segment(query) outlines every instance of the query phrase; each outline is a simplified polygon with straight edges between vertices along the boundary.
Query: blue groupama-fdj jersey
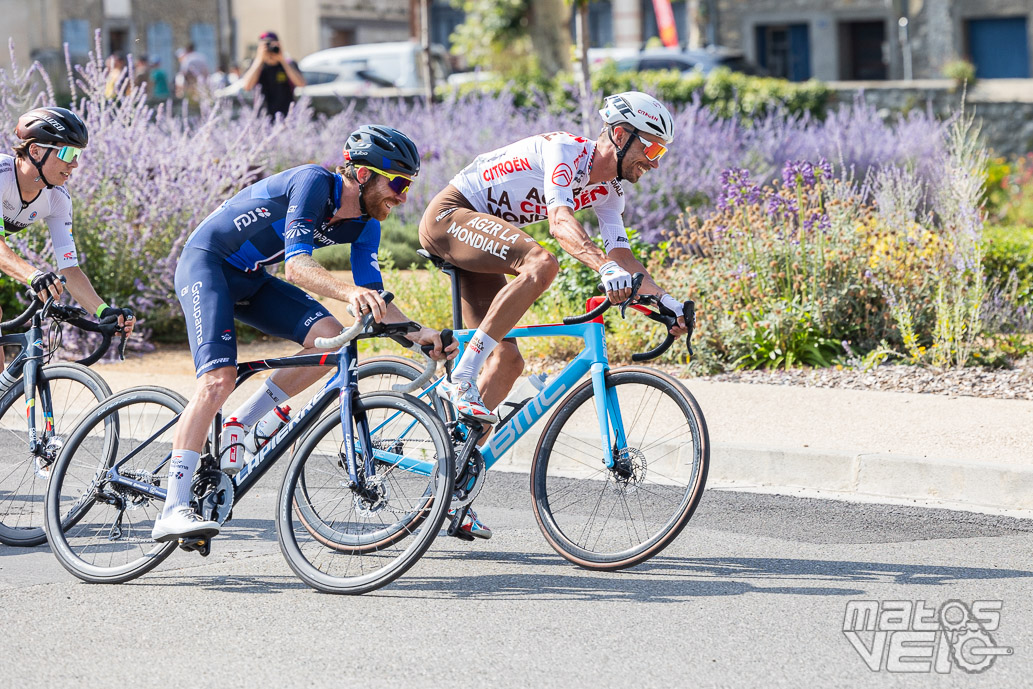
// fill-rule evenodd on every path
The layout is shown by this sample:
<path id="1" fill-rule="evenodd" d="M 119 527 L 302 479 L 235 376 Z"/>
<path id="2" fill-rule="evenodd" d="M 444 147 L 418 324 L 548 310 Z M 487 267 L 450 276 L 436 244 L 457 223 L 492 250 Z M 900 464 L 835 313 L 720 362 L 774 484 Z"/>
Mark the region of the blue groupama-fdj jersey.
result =
<path id="1" fill-rule="evenodd" d="M 267 334 L 303 343 L 312 326 L 330 313 L 298 287 L 268 275 L 263 266 L 312 253 L 315 247 L 350 243 L 352 271 L 355 285 L 379 290 L 383 285 L 377 259 L 381 228 L 377 219 L 348 219 L 329 225 L 330 220 L 341 204 L 342 177 L 313 164 L 290 169 L 245 188 L 206 218 L 189 237 L 176 269 L 175 286 L 184 313 L 197 374 L 236 363 L 235 317 Z"/>
<path id="2" fill-rule="evenodd" d="M 312 254 L 314 247 L 350 243 L 352 269 L 356 285 L 378 289 L 383 286 L 377 258 L 380 239 L 380 223 L 376 220 L 347 219 L 332 225 L 326 225 L 339 207 L 343 182 L 340 176 L 316 165 L 303 165 L 272 176 L 246 188 L 224 203 L 203 221 L 188 239 L 186 246 L 201 249 L 220 256 L 239 270 L 254 271 L 263 266 L 287 260 L 299 254 Z"/>

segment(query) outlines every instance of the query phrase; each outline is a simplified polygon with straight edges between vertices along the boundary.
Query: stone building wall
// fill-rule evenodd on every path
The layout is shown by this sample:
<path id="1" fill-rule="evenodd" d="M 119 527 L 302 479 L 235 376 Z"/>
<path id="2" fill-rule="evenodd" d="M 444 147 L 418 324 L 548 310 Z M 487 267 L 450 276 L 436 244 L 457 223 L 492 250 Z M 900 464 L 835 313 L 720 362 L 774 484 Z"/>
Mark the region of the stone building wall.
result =
<path id="1" fill-rule="evenodd" d="M 997 155 L 1010 156 L 1021 155 L 1033 151 L 1033 80 L 1000 80 L 1008 84 L 993 85 L 992 81 L 978 84 L 970 93 L 957 88 L 951 81 L 939 79 L 910 82 L 870 82 L 859 88 L 832 84 L 836 92 L 836 102 L 849 103 L 859 97 L 888 117 L 894 113 L 919 108 L 928 108 L 940 118 L 948 118 L 962 110 L 975 117 L 986 145 Z"/>

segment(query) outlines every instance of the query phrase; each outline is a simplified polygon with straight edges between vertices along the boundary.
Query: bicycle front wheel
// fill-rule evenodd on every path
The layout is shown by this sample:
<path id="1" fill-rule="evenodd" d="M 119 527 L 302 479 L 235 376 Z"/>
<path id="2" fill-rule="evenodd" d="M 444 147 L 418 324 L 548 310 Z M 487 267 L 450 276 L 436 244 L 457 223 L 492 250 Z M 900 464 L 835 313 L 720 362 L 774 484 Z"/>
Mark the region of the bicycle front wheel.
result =
<path id="1" fill-rule="evenodd" d="M 578 565 L 593 570 L 616 570 L 642 563 L 667 547 L 687 524 L 702 497 L 709 464 L 709 442 L 703 414 L 689 391 L 678 380 L 648 368 L 627 368 L 605 373 L 607 428 L 608 439 L 604 443 L 591 380 L 572 391 L 549 420 L 538 446 L 532 466 L 531 487 L 535 516 L 546 539 L 561 556 Z"/>
<path id="2" fill-rule="evenodd" d="M 36 392 L 28 397 L 36 407 L 37 436 L 41 445 L 35 453 L 29 452 L 29 437 L 26 419 L 20 403 L 24 396 L 24 377 L 0 399 L 0 543 L 11 546 L 29 547 L 45 543 L 43 506 L 47 485 L 58 453 L 80 421 L 101 401 L 111 394 L 109 386 L 99 375 L 82 365 L 70 363 L 47 366 L 39 370 Z M 41 392 L 49 389 L 49 405 Z"/>
<path id="3" fill-rule="evenodd" d="M 47 538 L 60 563 L 75 576 L 90 583 L 123 583 L 152 570 L 176 548 L 176 542 L 158 543 L 151 538 L 153 523 L 160 515 L 165 503 L 132 486 L 109 481 L 108 469 L 118 464 L 118 474 L 141 484 L 162 486 L 171 454 L 175 421 L 186 406 L 185 398 L 172 391 L 157 387 L 138 387 L 115 394 L 84 419 L 60 454 L 47 492 L 45 510 Z"/>
<path id="4" fill-rule="evenodd" d="M 361 478 L 361 486 L 351 485 L 344 452 L 344 437 L 339 416 L 322 418 L 300 444 L 286 472 L 277 507 L 277 531 L 281 549 L 293 571 L 310 586 L 324 592 L 358 594 L 380 588 L 403 574 L 422 556 L 436 536 L 449 507 L 452 486 L 453 456 L 444 427 L 429 406 L 410 396 L 393 393 L 370 393 L 356 397 L 355 412 L 367 414 L 375 475 Z M 360 441 L 356 441 L 357 464 L 364 465 Z"/>

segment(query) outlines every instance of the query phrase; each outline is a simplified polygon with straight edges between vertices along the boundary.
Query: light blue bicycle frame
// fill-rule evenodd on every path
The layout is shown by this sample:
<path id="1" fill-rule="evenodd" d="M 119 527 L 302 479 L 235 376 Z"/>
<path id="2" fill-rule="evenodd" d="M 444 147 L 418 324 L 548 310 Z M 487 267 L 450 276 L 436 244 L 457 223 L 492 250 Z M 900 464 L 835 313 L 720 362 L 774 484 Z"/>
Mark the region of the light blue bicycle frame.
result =
<path id="1" fill-rule="evenodd" d="M 518 327 L 507 333 L 506 337 L 516 338 L 569 336 L 584 339 L 585 347 L 559 374 L 549 379 L 543 389 L 505 423 L 495 429 L 493 436 L 481 451 L 486 469 L 490 467 L 569 391 L 575 387 L 586 373 L 590 373 L 603 448 L 622 447 L 626 445 L 623 423 L 615 390 L 605 388 L 605 373 L 609 368 L 603 323 L 599 321 L 590 321 L 585 323 L 573 325 L 558 324 Z M 454 337 L 465 347 L 476 331 L 471 329 L 453 331 Z M 439 380 L 419 395 L 423 397 L 435 394 Z M 610 451 L 602 458 L 607 468 L 612 468 L 614 459 Z M 411 467 L 419 473 L 430 473 L 430 465 L 422 468 Z"/>

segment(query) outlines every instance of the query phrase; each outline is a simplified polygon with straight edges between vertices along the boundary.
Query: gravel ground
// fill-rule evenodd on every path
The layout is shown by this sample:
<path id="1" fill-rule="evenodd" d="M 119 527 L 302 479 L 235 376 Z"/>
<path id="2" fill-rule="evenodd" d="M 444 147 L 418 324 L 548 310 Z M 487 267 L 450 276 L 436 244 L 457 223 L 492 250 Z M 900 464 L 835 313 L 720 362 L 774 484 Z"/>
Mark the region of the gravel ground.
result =
<path id="1" fill-rule="evenodd" d="M 1013 369 L 991 369 L 980 367 L 970 367 L 962 369 L 942 370 L 916 366 L 886 365 L 867 370 L 841 368 L 809 369 L 795 369 L 787 371 L 738 371 L 705 377 L 713 381 L 828 388 L 892 391 L 1006 399 L 1033 400 L 1033 357 L 1026 357 Z"/>

